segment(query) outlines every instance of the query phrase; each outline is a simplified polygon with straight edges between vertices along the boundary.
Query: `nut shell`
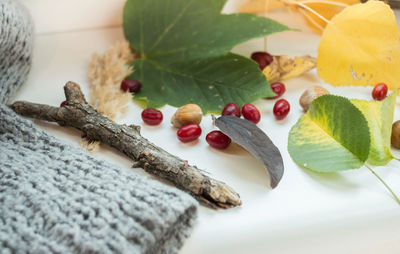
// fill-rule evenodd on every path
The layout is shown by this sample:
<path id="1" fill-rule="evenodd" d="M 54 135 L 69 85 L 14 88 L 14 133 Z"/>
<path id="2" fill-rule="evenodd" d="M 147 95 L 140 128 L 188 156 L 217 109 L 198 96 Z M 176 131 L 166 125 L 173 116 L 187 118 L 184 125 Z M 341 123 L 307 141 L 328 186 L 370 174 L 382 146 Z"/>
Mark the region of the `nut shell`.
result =
<path id="1" fill-rule="evenodd" d="M 392 127 L 391 142 L 392 146 L 399 149 L 400 147 L 400 120 L 399 120 L 394 123 L 393 123 Z"/>
<path id="2" fill-rule="evenodd" d="M 196 104 L 187 104 L 177 109 L 171 120 L 172 125 L 177 128 L 179 128 L 185 125 L 194 123 L 195 124 L 200 124 L 200 123 L 202 119 L 202 111 L 200 107 Z"/>
<path id="3" fill-rule="evenodd" d="M 299 99 L 299 102 L 304 111 L 308 111 L 310 105 L 314 99 L 318 98 L 318 97 L 326 94 L 330 94 L 330 92 L 326 89 L 320 86 L 313 86 L 313 87 L 306 89 Z"/>

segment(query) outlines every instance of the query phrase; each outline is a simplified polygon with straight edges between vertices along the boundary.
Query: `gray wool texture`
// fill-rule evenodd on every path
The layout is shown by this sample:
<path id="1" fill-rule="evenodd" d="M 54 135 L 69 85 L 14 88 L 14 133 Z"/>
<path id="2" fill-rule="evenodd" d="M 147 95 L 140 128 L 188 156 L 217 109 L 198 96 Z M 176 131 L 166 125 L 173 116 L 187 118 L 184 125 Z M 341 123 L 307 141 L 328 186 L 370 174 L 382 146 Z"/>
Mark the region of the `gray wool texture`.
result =
<path id="1" fill-rule="evenodd" d="M 32 51 L 33 33 L 32 22 L 28 14 L 26 9 L 21 6 L 16 0 L 0 0 L 0 103 L 6 103 L 12 100 L 17 90 L 24 82 L 30 69 Z"/>
<path id="2" fill-rule="evenodd" d="M 177 253 L 190 233 L 196 218 L 198 204 L 192 197 L 181 191 L 130 171 L 95 158 L 80 148 L 66 144 L 44 132 L 30 121 L 17 115 L 5 105 L 0 103 L 0 253 Z M 26 11 L 14 0 L 0 0 L 0 102 L 8 102 L 18 88 L 25 80 L 30 67 L 32 46 L 32 28 Z"/>

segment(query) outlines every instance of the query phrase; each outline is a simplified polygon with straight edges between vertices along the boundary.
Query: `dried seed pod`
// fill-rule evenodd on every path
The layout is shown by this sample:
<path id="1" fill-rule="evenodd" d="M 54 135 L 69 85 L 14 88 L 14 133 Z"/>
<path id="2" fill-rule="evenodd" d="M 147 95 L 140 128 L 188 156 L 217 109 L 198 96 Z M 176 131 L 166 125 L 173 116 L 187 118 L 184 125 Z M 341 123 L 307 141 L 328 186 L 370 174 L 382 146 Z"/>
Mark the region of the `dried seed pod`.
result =
<path id="1" fill-rule="evenodd" d="M 391 142 L 392 146 L 399 149 L 400 147 L 400 120 L 399 120 L 394 123 L 393 123 L 392 127 Z"/>
<path id="2" fill-rule="evenodd" d="M 195 124 L 199 124 L 201 122 L 202 118 L 202 111 L 200 107 L 196 104 L 186 104 L 178 109 L 173 116 L 171 120 L 172 125 L 177 128 L 179 128 L 185 125 L 193 123 Z"/>
<path id="3" fill-rule="evenodd" d="M 314 86 L 304 91 L 299 100 L 300 104 L 304 110 L 305 111 L 307 111 L 312 101 L 320 96 L 327 94 L 330 94 L 328 90 L 320 86 Z"/>

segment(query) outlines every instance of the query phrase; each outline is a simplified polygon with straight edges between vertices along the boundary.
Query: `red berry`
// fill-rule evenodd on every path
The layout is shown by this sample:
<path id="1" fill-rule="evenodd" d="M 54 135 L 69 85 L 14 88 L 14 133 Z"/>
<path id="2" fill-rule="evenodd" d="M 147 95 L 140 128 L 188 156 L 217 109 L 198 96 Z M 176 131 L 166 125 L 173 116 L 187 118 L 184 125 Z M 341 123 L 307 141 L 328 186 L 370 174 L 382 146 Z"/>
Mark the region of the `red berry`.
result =
<path id="1" fill-rule="evenodd" d="M 242 113 L 244 118 L 256 124 L 260 121 L 261 116 L 259 111 L 254 105 L 250 104 L 244 104 L 242 108 Z"/>
<path id="2" fill-rule="evenodd" d="M 66 105 L 66 101 L 62 101 L 60 105 L 60 107 L 64 107 Z"/>
<path id="3" fill-rule="evenodd" d="M 201 127 L 197 124 L 187 124 L 189 125 L 182 126 L 177 132 L 177 136 L 180 141 L 185 143 L 188 142 L 195 140 L 200 136 L 202 132 Z"/>
<path id="4" fill-rule="evenodd" d="M 157 125 L 161 123 L 163 119 L 163 115 L 161 111 L 158 110 L 153 108 L 148 108 L 144 110 L 143 110 L 141 115 L 144 122 L 149 125 Z"/>
<path id="5" fill-rule="evenodd" d="M 231 142 L 231 139 L 226 135 L 220 131 L 213 131 L 209 133 L 208 133 L 206 137 L 206 140 L 209 145 L 215 148 L 220 149 L 224 149 L 228 147 Z"/>
<path id="6" fill-rule="evenodd" d="M 121 90 L 125 91 L 129 90 L 129 92 L 134 93 L 136 93 L 140 91 L 142 85 L 141 84 L 138 80 L 126 79 L 121 82 L 121 87 L 120 85 Z"/>
<path id="7" fill-rule="evenodd" d="M 240 117 L 241 115 L 240 109 L 238 105 L 234 103 L 230 103 L 226 104 L 221 114 L 224 115 L 230 115 Z"/>
<path id="8" fill-rule="evenodd" d="M 280 82 L 276 82 L 276 83 L 271 84 L 271 88 L 277 95 L 272 97 L 268 97 L 268 99 L 274 99 L 279 97 L 284 94 L 285 90 L 286 92 L 285 86 L 284 84 Z"/>
<path id="9" fill-rule="evenodd" d="M 267 66 L 273 61 L 273 57 L 269 54 L 266 52 L 254 52 L 251 56 L 251 58 L 259 64 L 259 68 L 262 70 Z"/>
<path id="10" fill-rule="evenodd" d="M 381 100 L 385 99 L 388 91 L 388 87 L 383 83 L 378 83 L 374 88 L 372 92 L 372 95 L 373 99 L 381 101 Z"/>
<path id="11" fill-rule="evenodd" d="M 277 120 L 280 120 L 286 117 L 288 114 L 290 110 L 290 105 L 288 101 L 284 99 L 279 99 L 275 104 L 273 108 L 273 112 Z"/>

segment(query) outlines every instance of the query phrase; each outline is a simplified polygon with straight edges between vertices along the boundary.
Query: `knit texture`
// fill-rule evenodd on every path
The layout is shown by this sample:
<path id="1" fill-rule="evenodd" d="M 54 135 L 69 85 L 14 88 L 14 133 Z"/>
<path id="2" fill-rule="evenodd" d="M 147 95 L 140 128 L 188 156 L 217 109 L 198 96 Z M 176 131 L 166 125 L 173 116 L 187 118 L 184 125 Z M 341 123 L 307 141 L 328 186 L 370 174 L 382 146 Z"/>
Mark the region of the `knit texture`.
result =
<path id="1" fill-rule="evenodd" d="M 17 115 L 5 105 L 0 103 L 0 253 L 162 253 L 177 253 L 191 230 L 197 214 L 197 202 L 186 193 L 125 169 L 97 159 L 81 149 L 64 143 L 42 131 L 30 121 Z M 21 9 L 16 0 L 0 0 L 0 102 L 7 102 L 26 78 L 30 66 L 32 35 L 30 22 L 25 10 Z"/>
<path id="2" fill-rule="evenodd" d="M 29 252 L 40 253 L 176 253 L 182 245 L 190 230 L 196 213 L 196 201 L 190 196 L 178 190 L 112 165 L 94 158 L 80 149 L 72 147 L 59 141 L 40 130 L 30 122 L 17 116 L 6 106 L 0 104 L 0 250 L 23 253 Z"/>
<path id="3" fill-rule="evenodd" d="M 0 0 L 0 103 L 6 103 L 11 101 L 17 90 L 24 82 L 30 69 L 33 37 L 32 22 L 28 14 L 26 9 L 21 6 L 16 0 Z"/>

